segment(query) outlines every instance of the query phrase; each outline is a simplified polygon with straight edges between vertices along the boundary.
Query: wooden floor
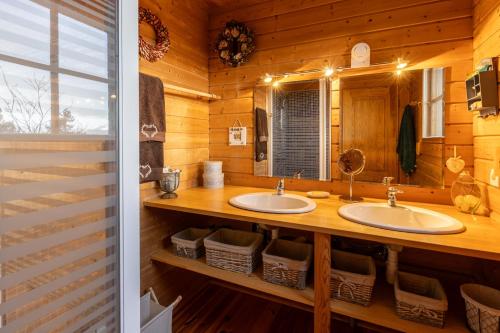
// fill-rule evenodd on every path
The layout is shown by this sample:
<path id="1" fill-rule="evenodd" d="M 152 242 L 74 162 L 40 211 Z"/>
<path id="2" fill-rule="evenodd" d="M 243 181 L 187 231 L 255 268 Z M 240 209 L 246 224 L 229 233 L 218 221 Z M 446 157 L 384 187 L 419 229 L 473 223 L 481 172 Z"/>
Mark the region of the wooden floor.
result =
<path id="1" fill-rule="evenodd" d="M 313 333 L 313 313 L 309 312 L 244 293 L 239 292 L 214 284 L 209 284 L 195 296 L 182 301 L 180 306 L 174 311 L 174 333 L 278 333 L 282 332 L 291 333 Z M 331 324 L 335 327 L 334 333 L 354 333 L 387 332 L 360 327 L 352 327 L 346 322 L 335 320 Z"/>

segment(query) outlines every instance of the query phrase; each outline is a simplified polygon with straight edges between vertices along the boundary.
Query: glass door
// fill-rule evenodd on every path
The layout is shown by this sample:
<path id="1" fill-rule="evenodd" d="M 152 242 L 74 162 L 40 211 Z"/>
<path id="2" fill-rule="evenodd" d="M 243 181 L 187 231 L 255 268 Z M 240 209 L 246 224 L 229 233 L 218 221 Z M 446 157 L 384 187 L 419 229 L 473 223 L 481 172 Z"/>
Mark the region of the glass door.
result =
<path id="1" fill-rule="evenodd" d="M 120 244 L 118 124 L 118 8 L 115 0 L 78 1 L 64 0 L 0 0 L 0 287 L 0 332 L 111 332 L 120 330 Z"/>

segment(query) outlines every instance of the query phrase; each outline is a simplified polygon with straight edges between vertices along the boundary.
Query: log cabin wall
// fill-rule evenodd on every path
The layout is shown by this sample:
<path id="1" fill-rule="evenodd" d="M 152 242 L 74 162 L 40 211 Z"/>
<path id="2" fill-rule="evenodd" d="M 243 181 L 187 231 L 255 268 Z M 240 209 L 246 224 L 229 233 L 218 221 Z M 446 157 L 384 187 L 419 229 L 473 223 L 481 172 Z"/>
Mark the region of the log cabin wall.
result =
<path id="1" fill-rule="evenodd" d="M 164 83 L 204 92 L 208 92 L 208 53 L 206 40 L 208 27 L 207 5 L 203 1 L 193 0 L 180 1 L 170 0 L 139 0 L 140 6 L 150 9 L 168 27 L 171 41 L 170 49 L 162 60 L 152 63 L 140 58 L 140 71 L 161 78 Z M 182 170 L 181 183 L 180 188 L 194 187 L 199 185 L 201 175 L 202 161 L 208 159 L 209 139 L 208 101 L 197 99 L 193 96 L 185 96 L 165 94 L 166 121 L 165 164 Z M 200 282 L 200 278 L 192 274 L 170 267 L 165 267 L 152 264 L 150 260 L 151 253 L 163 247 L 163 239 L 186 227 L 189 222 L 180 218 L 179 222 L 175 222 L 175 216 L 163 214 L 160 212 L 141 208 L 141 287 L 142 291 L 151 286 L 155 289 L 161 301 L 165 304 L 169 303 L 182 291 L 193 290 L 192 286 Z M 146 183 L 141 185 L 141 200 L 158 193 L 155 183 Z M 140 34 L 148 39 L 152 39 L 154 33 L 148 25 L 140 24 Z M 164 283 L 166 273 L 177 283 Z"/>
<path id="2" fill-rule="evenodd" d="M 474 64 L 477 64 L 481 59 L 489 57 L 498 57 L 500 54 L 500 1 L 496 0 L 478 0 L 474 2 Z M 474 138 L 474 158 L 475 178 L 488 185 L 489 179 L 490 171 L 494 166 L 495 153 L 500 149 L 500 116 L 493 117 L 489 117 L 485 119 L 480 118 L 475 115 L 474 120 L 473 132 Z M 492 186 L 487 185 L 486 190 L 489 206 L 492 212 L 491 216 L 496 219 L 500 219 L 500 189 Z"/>
<path id="3" fill-rule="evenodd" d="M 272 0 L 262 1 L 248 0 L 235 9 L 220 7 L 212 10 L 209 22 L 209 41 L 213 43 L 218 33 L 227 21 L 234 19 L 245 22 L 256 34 L 257 49 L 248 63 L 238 68 L 229 68 L 220 63 L 215 52 L 210 53 L 209 68 L 210 92 L 223 96 L 221 101 L 210 102 L 210 158 L 224 161 L 225 179 L 228 184 L 268 187 L 275 186 L 276 179 L 253 176 L 253 86 L 266 73 L 276 73 L 321 68 L 328 66 L 349 66 L 350 50 L 354 44 L 363 41 L 372 46 L 371 63 L 394 61 L 399 57 L 409 60 L 411 69 L 440 66 L 452 67 L 447 73 L 446 88 L 446 130 L 445 153 L 448 158 L 453 152 L 453 145 L 458 145 L 459 154 L 465 158 L 469 169 L 473 168 L 472 127 L 472 115 L 466 111 L 465 79 L 472 66 L 472 0 L 438 1 L 421 0 L 399 1 L 349 1 L 319 0 L 306 2 L 297 0 L 285 1 Z M 411 193 L 402 194 L 401 199 L 450 203 L 449 190 L 421 189 L 412 189 Z M 248 145 L 244 147 L 228 147 L 227 129 L 237 118 L 248 128 Z M 288 188 L 302 190 L 315 188 L 334 191 L 336 193 L 348 191 L 345 183 L 289 180 Z M 355 189 L 360 194 L 381 197 L 386 194 L 382 186 L 357 183 Z M 337 92 L 333 84 L 332 109 L 334 121 L 339 108 Z M 335 147 L 338 134 L 338 124 L 332 123 L 332 142 Z M 446 183 L 450 184 L 454 176 L 445 174 Z"/>

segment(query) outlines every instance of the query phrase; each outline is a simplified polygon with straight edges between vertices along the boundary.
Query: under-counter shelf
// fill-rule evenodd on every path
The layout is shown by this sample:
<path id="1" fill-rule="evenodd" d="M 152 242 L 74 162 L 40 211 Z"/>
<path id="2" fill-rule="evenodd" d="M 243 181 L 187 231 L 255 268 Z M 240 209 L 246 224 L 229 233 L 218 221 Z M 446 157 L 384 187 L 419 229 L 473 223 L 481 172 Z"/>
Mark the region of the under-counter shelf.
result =
<path id="1" fill-rule="evenodd" d="M 314 305 L 314 293 L 312 288 L 308 287 L 304 290 L 297 290 L 290 288 L 269 283 L 262 279 L 262 268 L 260 267 L 255 272 L 250 275 L 228 271 L 210 266 L 205 263 L 205 257 L 194 259 L 188 259 L 175 255 L 174 248 L 170 247 L 153 253 L 152 260 L 164 263 L 224 281 L 251 289 L 256 290 L 279 297 L 310 306 Z"/>
<path id="2" fill-rule="evenodd" d="M 380 283 L 376 285 L 371 305 L 366 307 L 338 300 L 332 300 L 329 307 L 332 312 L 377 325 L 390 328 L 404 332 L 413 332 L 417 333 L 424 332 L 432 333 L 445 332 L 461 333 L 469 332 L 465 325 L 465 320 L 457 316 L 450 310 L 447 314 L 445 328 L 437 328 L 401 319 L 395 314 L 393 291 L 392 286 Z M 207 265 L 204 257 L 195 260 L 176 256 L 173 247 L 167 249 L 159 250 L 152 255 L 152 260 L 170 265 L 247 288 L 309 306 L 314 306 L 314 290 L 310 285 L 304 290 L 298 290 L 269 283 L 263 280 L 261 268 L 249 276 L 212 267 Z"/>
<path id="3" fill-rule="evenodd" d="M 462 319 L 453 312 L 453 308 L 446 313 L 445 328 L 439 328 L 421 324 L 415 322 L 404 320 L 397 316 L 395 309 L 395 304 L 393 287 L 385 283 L 376 283 L 371 304 L 366 307 L 359 305 L 338 300 L 332 300 L 330 304 L 331 312 L 340 314 L 363 321 L 400 331 L 410 333 L 436 333 L 441 332 L 466 333 L 470 332 L 465 325 L 465 318 Z"/>

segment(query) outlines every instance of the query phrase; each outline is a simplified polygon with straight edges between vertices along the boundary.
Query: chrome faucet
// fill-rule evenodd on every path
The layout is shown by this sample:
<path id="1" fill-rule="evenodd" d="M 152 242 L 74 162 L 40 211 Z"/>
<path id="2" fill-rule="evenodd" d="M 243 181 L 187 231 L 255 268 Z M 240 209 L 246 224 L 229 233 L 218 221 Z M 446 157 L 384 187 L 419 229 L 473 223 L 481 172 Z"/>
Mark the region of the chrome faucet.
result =
<path id="1" fill-rule="evenodd" d="M 395 177 L 384 177 L 383 180 L 383 184 L 388 187 L 387 188 L 388 204 L 390 207 L 397 207 L 397 194 L 403 193 L 404 192 L 400 190 L 393 186 L 391 186 L 391 183 L 394 178 Z"/>
<path id="2" fill-rule="evenodd" d="M 393 179 L 394 181 L 394 177 L 384 177 L 382 181 L 383 185 L 388 186 L 390 186 L 392 181 Z"/>
<path id="3" fill-rule="evenodd" d="M 304 170 L 299 170 L 295 172 L 293 176 L 294 179 L 301 179 L 302 175 L 302 174 Z"/>
<path id="4" fill-rule="evenodd" d="M 285 179 L 283 178 L 281 178 L 278 183 L 276 188 L 277 192 L 276 194 L 279 195 L 283 195 L 285 190 Z"/>

